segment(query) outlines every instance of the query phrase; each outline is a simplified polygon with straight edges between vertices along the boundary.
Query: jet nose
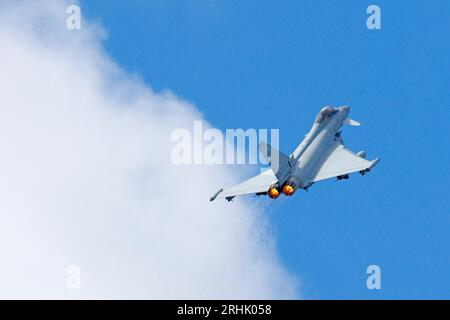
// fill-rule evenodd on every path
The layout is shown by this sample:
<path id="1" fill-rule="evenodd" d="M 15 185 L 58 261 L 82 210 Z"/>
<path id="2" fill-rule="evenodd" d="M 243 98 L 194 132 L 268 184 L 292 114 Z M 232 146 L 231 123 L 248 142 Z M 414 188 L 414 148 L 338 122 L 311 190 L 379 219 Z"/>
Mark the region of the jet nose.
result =
<path id="1" fill-rule="evenodd" d="M 348 115 L 350 110 L 350 107 L 348 106 L 344 106 L 340 108 L 342 112 L 346 115 Z"/>

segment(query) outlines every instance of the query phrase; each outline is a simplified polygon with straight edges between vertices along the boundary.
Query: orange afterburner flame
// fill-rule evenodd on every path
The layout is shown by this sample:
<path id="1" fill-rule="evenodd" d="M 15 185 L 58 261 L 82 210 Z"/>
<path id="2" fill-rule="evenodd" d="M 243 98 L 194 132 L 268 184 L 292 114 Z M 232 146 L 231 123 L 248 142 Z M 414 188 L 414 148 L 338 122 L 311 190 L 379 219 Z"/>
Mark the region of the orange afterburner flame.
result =
<path id="1" fill-rule="evenodd" d="M 271 187 L 268 191 L 268 195 L 271 199 L 275 199 L 279 197 L 280 193 L 278 189 L 274 187 Z"/>
<path id="2" fill-rule="evenodd" d="M 295 191 L 294 187 L 288 184 L 286 184 L 283 188 L 282 190 L 285 195 L 287 196 L 291 196 L 293 195 Z"/>

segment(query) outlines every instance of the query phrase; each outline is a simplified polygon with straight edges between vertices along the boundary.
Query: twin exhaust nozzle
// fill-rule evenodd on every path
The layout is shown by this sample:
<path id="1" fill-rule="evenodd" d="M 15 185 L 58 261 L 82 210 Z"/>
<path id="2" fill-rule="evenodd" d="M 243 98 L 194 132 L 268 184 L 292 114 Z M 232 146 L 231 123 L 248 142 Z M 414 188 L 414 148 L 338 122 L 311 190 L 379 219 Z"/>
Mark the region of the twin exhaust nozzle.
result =
<path id="1" fill-rule="evenodd" d="M 297 186 L 295 182 L 291 180 L 288 180 L 283 186 L 281 189 L 276 185 L 271 186 L 268 191 L 267 194 L 271 199 L 277 199 L 280 195 L 282 193 L 287 196 L 292 196 L 295 192 L 297 188 Z"/>

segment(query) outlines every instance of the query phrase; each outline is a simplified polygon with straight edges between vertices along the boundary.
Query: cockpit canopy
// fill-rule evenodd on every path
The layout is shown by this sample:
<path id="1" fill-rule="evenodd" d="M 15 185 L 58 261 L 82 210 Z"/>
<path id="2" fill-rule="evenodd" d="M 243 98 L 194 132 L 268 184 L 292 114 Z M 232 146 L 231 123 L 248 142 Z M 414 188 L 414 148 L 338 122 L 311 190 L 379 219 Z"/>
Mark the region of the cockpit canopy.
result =
<path id="1" fill-rule="evenodd" d="M 318 113 L 314 122 L 319 124 L 321 123 L 328 118 L 333 114 L 337 112 L 337 110 L 332 107 L 328 106 L 322 108 L 320 112 Z"/>

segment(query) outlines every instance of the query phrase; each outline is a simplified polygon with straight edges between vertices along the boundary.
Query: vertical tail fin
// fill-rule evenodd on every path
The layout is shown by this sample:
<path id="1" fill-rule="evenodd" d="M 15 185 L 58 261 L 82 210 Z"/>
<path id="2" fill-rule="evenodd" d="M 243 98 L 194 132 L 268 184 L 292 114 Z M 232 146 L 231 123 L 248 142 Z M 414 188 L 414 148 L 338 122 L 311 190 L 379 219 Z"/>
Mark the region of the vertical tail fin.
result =
<path id="1" fill-rule="evenodd" d="M 259 146 L 261 154 L 263 154 L 270 164 L 272 170 L 277 178 L 279 179 L 283 177 L 286 171 L 290 169 L 293 164 L 293 160 L 287 155 L 281 152 L 275 148 L 265 142 L 261 142 Z"/>

